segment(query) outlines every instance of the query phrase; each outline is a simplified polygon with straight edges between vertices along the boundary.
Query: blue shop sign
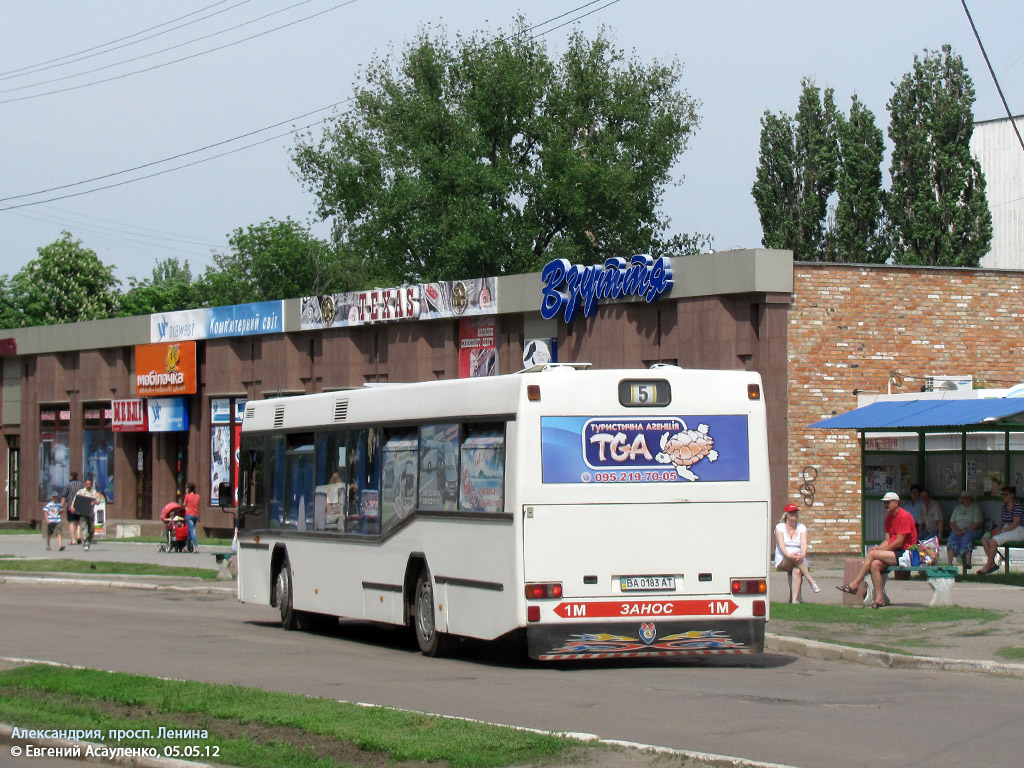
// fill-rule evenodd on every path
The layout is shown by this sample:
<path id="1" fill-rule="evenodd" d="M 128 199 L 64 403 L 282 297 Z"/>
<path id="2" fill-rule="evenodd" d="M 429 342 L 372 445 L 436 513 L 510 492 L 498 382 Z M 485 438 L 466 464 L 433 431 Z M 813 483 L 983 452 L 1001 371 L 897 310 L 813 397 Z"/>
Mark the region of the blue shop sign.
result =
<path id="1" fill-rule="evenodd" d="M 165 398 L 146 398 L 146 404 L 148 419 L 148 428 L 150 432 L 182 432 L 188 430 L 188 415 L 185 397 L 167 397 Z"/>
<path id="2" fill-rule="evenodd" d="M 572 265 L 565 259 L 554 259 L 542 269 L 541 278 L 543 282 L 541 312 L 544 319 L 550 319 L 562 312 L 566 323 L 572 322 L 582 305 L 584 316 L 591 316 L 596 311 L 597 299 L 618 299 L 630 296 L 641 296 L 650 304 L 673 287 L 673 278 L 670 260 L 666 257 L 660 257 L 656 260 L 645 254 L 633 255 L 628 264 L 623 257 L 608 258 L 603 265 Z"/>

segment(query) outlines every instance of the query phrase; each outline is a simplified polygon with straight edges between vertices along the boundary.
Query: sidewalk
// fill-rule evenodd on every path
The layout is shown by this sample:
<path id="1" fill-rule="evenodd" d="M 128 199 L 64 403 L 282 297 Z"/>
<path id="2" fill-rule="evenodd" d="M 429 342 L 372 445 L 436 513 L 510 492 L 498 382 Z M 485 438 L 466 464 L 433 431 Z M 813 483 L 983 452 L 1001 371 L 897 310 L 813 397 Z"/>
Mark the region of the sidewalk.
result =
<path id="1" fill-rule="evenodd" d="M 943 668 L 964 671 L 979 671 L 1024 677 L 1024 662 L 1003 658 L 996 652 L 1007 647 L 1024 647 L 1024 588 L 999 584 L 957 582 L 952 589 L 952 601 L 957 606 L 986 609 L 1004 614 L 1000 620 L 989 622 L 963 620 L 943 623 L 908 621 L 876 628 L 855 624 L 833 624 L 771 619 L 768 625 L 769 637 L 765 647 L 768 651 L 886 666 L 914 666 L 927 669 Z M 842 605 L 843 594 L 835 588 L 845 583 L 841 557 L 823 558 L 821 568 L 816 568 L 812 557 L 812 575 L 821 587 L 821 593 L 814 593 L 806 584 L 802 591 L 802 602 Z M 893 605 L 880 611 L 927 607 L 932 596 L 932 589 L 924 579 L 887 580 L 886 592 Z M 787 601 L 789 594 L 786 573 L 771 571 L 770 594 L 774 602 Z M 873 610 L 867 607 L 850 607 L 850 611 Z M 846 650 L 837 650 L 837 644 L 848 645 Z"/>
<path id="2" fill-rule="evenodd" d="M 859 624 L 817 623 L 771 619 L 768 624 L 767 652 L 885 666 L 914 666 L 926 669 L 949 669 L 1024 677 L 1024 663 L 1001 658 L 996 651 L 1010 647 L 1024 647 L 1024 588 L 984 583 L 956 583 L 951 595 L 955 605 L 987 609 L 1005 614 L 994 622 L 959 621 L 946 623 L 904 621 L 878 629 Z M 199 553 L 160 553 L 156 544 L 123 543 L 116 540 L 96 540 L 88 553 L 79 546 L 47 552 L 41 535 L 1 535 L 0 554 L 22 558 L 96 560 L 132 563 L 148 563 L 198 569 L 217 569 L 213 554 L 231 552 L 229 547 L 200 546 Z M 0 583 L 32 581 L 99 584 L 115 588 L 165 589 L 230 595 L 235 593 L 234 582 L 185 577 L 90 575 L 86 574 L 5 572 L 0 557 Z M 806 584 L 802 593 L 803 602 L 842 605 L 842 594 L 835 588 L 843 582 L 842 557 L 819 557 L 812 574 L 823 590 L 816 594 Z M 880 611 L 927 607 L 933 591 L 924 580 L 888 580 L 887 593 L 894 605 Z M 775 602 L 788 601 L 787 574 L 770 571 L 770 597 Z M 850 607 L 854 612 L 871 608 Z"/>

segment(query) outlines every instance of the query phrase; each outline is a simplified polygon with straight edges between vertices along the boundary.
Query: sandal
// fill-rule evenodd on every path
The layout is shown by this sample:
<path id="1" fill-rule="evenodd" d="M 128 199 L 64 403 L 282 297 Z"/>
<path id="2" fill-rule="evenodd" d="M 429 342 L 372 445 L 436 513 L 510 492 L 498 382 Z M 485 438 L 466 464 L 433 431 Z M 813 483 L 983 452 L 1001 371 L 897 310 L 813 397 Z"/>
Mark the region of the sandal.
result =
<path id="1" fill-rule="evenodd" d="M 858 588 L 853 588 L 850 584 L 846 584 L 835 587 L 840 591 L 848 594 L 855 595 L 858 593 Z"/>
<path id="2" fill-rule="evenodd" d="M 879 601 L 874 601 L 869 605 L 873 609 L 877 609 L 888 606 L 889 604 L 886 600 L 885 602 Z"/>

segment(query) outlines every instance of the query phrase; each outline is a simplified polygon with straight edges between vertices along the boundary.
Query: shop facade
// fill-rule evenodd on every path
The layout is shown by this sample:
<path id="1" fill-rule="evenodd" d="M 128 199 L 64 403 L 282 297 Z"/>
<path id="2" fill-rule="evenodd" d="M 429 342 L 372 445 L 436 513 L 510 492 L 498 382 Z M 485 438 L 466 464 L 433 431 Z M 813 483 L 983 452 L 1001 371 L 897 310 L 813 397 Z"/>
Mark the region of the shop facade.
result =
<path id="1" fill-rule="evenodd" d="M 4 438 L 7 495 L 0 503 L 0 519 L 40 523 L 45 496 L 65 483 L 71 470 L 94 479 L 107 498 L 107 521 L 155 520 L 164 504 L 180 498 L 186 482 L 195 481 L 202 500 L 200 525 L 208 531 L 230 532 L 233 517 L 220 507 L 220 486 L 226 483 L 230 494 L 237 482 L 236 454 L 244 405 L 251 400 L 394 382 L 512 373 L 538 361 L 588 362 L 599 368 L 632 368 L 664 363 L 697 368 L 754 370 L 761 373 L 768 412 L 774 502 L 781 505 L 787 494 L 787 316 L 793 288 L 793 264 L 790 252 L 754 249 L 655 260 L 640 257 L 612 260 L 598 268 L 553 261 L 542 273 L 429 284 L 0 332 L 0 425 Z"/>

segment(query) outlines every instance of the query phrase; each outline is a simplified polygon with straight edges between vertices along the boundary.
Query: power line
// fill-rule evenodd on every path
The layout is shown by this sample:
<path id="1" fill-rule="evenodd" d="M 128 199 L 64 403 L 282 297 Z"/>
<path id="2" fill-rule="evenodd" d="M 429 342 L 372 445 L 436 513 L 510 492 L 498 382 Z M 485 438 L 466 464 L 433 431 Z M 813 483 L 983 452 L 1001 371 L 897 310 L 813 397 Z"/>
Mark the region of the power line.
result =
<path id="1" fill-rule="evenodd" d="M 39 63 L 0 73 L 0 80 L 4 80 L 27 75 L 66 65 L 124 48 L 191 25 L 228 11 L 251 1 L 243 0 L 229 7 L 170 29 L 121 45 L 114 44 L 123 42 L 205 11 L 229 1 L 221 0 L 219 2 L 185 15 L 126 36 L 73 53 L 58 57 Z M 107 50 L 97 50 L 105 47 Z M 116 46 L 110 48 L 106 46 Z"/>
<path id="2" fill-rule="evenodd" d="M 1024 141 L 1014 119 L 996 75 L 990 61 L 972 17 L 970 13 L 965 0 L 961 0 L 964 9 L 982 53 L 1005 110 L 1023 151 L 1024 149 Z"/>
<path id="3" fill-rule="evenodd" d="M 359 0 L 347 0 L 329 8 L 311 15 L 229 43 L 166 62 L 141 69 L 81 84 L 30 95 L 16 97 L 0 100 L 0 104 L 13 103 L 81 89 L 122 79 L 139 74 L 159 69 L 232 47 L 318 17 L 354 3 Z M 33 86 L 25 86 L 0 92 L 9 92 Z M 312 0 L 302 0 L 298 5 L 304 4 Z"/>
<path id="4" fill-rule="evenodd" d="M 0 213 L 84 195 L 144 180 L 193 166 L 226 156 L 288 136 L 326 122 L 327 117 L 302 127 L 230 150 L 146 175 L 69 194 L 0 208 Z M 233 142 L 334 107 L 350 101 L 350 97 L 341 101 L 248 133 L 162 159 L 84 180 L 42 190 L 0 198 L 1 202 L 44 194 L 114 177 L 191 155 Z M 596 4 L 602 0 L 592 0 L 566 12 L 529 27 L 526 31 L 534 30 Z M 601 7 L 593 9 L 551 29 L 539 33 L 533 37 L 542 36 L 616 4 L 622 0 L 611 0 Z M 350 0 L 342 6 L 357 1 Z"/>
<path id="5" fill-rule="evenodd" d="M 234 142 L 283 125 L 338 106 L 352 100 L 349 98 L 256 130 L 195 149 L 129 168 L 74 182 L 27 193 L 18 194 L 0 198 L 0 202 L 4 202 L 53 192 L 133 172 L 208 150 L 220 146 Z"/>

